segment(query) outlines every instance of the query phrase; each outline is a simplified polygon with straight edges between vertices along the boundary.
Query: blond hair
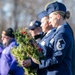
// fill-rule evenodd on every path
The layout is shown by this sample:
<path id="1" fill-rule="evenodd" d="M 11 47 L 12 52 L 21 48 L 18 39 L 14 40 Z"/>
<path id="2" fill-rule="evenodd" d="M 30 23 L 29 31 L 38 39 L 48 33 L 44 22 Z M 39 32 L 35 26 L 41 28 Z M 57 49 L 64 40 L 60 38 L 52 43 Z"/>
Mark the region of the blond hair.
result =
<path id="1" fill-rule="evenodd" d="M 57 13 L 61 15 L 64 19 L 69 19 L 70 17 L 70 12 L 68 10 L 66 13 L 62 11 L 55 11 L 55 13 Z"/>

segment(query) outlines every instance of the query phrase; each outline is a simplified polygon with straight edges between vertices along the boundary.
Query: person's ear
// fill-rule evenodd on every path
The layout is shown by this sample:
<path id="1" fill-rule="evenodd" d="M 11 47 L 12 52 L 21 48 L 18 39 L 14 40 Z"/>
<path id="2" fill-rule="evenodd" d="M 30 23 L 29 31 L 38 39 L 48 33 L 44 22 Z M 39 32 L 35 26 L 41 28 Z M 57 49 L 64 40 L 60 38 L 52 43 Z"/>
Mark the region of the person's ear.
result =
<path id="1" fill-rule="evenodd" d="M 57 19 L 60 19 L 61 16 L 58 14 L 57 15 Z"/>

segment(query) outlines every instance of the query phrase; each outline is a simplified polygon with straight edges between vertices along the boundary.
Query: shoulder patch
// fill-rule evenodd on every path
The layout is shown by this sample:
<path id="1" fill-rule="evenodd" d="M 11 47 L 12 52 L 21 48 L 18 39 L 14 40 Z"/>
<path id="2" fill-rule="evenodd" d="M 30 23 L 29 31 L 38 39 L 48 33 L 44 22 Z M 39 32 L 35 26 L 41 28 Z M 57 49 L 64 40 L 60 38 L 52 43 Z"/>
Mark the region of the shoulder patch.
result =
<path id="1" fill-rule="evenodd" d="M 57 42 L 56 46 L 57 50 L 63 50 L 65 48 L 66 42 L 65 43 L 64 39 L 59 39 Z"/>

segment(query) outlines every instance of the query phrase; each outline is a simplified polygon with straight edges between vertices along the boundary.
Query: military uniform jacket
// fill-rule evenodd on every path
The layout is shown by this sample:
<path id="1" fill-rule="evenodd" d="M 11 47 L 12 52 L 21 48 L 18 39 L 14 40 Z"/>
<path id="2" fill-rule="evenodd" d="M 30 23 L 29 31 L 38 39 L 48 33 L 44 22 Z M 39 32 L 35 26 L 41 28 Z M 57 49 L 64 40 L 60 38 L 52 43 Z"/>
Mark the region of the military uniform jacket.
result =
<path id="1" fill-rule="evenodd" d="M 48 48 L 45 50 L 49 53 L 48 54 L 50 53 L 51 54 L 49 57 L 49 55 L 43 60 L 41 60 L 41 64 L 39 66 L 40 69 L 46 68 L 47 70 L 47 74 L 44 75 L 72 75 L 72 66 L 71 62 L 72 58 L 72 51 L 74 47 L 74 38 L 72 30 L 68 24 L 66 23 L 58 27 L 56 31 L 53 35 L 49 41 Z M 52 55 L 51 52 L 50 51 L 52 51 Z"/>
<path id="2" fill-rule="evenodd" d="M 54 33 L 56 29 L 57 28 L 52 28 L 54 29 L 49 30 L 46 34 L 42 39 L 39 44 L 39 45 L 43 50 L 44 56 L 52 55 L 51 54 L 47 54 L 52 52 L 49 50 L 49 52 L 48 52 L 47 48 L 49 43 L 49 41 Z"/>
<path id="3" fill-rule="evenodd" d="M 54 33 L 56 29 L 57 28 L 52 28 L 54 29 L 49 30 L 39 43 L 39 45 L 43 50 L 45 56 L 47 56 L 51 54 L 48 54 L 47 49 L 46 51 L 50 38 L 51 40 L 51 37 Z M 44 69 L 39 69 L 38 67 L 37 75 L 46 75 L 47 73 L 47 69 L 43 68 Z M 32 62 L 32 67 L 36 68 L 38 66 L 36 65 L 33 63 Z M 47 54 L 48 55 L 46 55 L 46 54 Z"/>

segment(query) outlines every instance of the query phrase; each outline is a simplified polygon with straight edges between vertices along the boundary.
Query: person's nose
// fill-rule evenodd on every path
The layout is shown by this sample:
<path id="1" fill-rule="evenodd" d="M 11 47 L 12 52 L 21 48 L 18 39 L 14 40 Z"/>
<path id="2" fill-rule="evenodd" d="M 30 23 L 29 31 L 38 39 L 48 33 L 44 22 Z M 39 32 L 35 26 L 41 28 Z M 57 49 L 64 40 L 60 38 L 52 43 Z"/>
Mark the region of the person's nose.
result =
<path id="1" fill-rule="evenodd" d="M 50 21 L 49 19 L 49 25 L 52 25 Z"/>

